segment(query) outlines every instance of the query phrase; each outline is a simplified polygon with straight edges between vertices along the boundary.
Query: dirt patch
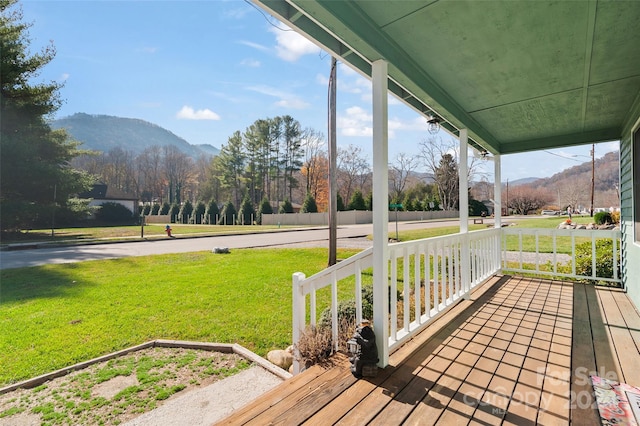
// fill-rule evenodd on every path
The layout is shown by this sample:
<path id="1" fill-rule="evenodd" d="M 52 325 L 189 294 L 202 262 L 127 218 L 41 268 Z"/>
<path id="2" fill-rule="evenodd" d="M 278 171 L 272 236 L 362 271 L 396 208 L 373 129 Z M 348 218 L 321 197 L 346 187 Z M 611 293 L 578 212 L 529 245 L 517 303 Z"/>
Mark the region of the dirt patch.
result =
<path id="1" fill-rule="evenodd" d="M 249 367 L 251 363 L 244 358 L 236 354 L 190 349 L 162 348 L 149 348 L 103 362 L 52 380 L 32 389 L 19 389 L 0 396 L 0 425 L 47 425 L 66 424 L 99 425 L 117 425 L 137 417 L 160 406 L 177 394 L 181 395 L 208 385 L 237 373 Z"/>

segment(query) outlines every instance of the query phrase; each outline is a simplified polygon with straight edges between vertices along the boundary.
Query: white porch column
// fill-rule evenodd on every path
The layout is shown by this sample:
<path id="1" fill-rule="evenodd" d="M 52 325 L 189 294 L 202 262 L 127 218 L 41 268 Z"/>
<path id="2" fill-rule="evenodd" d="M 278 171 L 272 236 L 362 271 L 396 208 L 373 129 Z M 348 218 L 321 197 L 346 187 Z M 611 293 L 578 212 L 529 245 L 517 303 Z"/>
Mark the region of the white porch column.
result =
<path id="1" fill-rule="evenodd" d="M 388 287 L 388 157 L 388 107 L 387 103 L 388 89 L 387 62 L 379 59 L 372 64 L 373 124 L 373 300 L 373 326 L 375 334 L 380 367 L 385 367 L 389 362 L 388 337 L 388 314 L 389 310 Z"/>
<path id="2" fill-rule="evenodd" d="M 501 159 L 500 155 L 494 155 L 494 220 L 494 228 L 501 228 L 501 205 L 502 207 L 501 198 L 501 192 L 502 188 L 501 179 Z"/>
<path id="3" fill-rule="evenodd" d="M 469 212 L 468 183 L 468 133 L 467 129 L 461 129 L 459 138 L 460 148 L 459 177 L 459 208 L 460 232 L 464 233 L 468 232 Z"/>
<path id="4" fill-rule="evenodd" d="M 468 182 L 468 133 L 467 129 L 461 129 L 459 137 L 460 148 L 459 175 L 459 209 L 460 233 L 465 235 L 463 236 L 461 250 L 461 275 L 462 287 L 465 299 L 470 299 L 471 281 L 471 266 L 470 243 L 468 233 L 469 211 Z"/>

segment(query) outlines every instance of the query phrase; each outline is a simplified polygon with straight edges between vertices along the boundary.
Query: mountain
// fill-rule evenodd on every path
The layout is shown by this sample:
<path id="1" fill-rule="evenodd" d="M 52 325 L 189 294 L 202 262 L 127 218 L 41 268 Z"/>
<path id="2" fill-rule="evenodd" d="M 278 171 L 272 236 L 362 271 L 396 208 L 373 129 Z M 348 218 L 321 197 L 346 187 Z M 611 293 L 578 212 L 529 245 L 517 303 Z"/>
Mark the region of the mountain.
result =
<path id="1" fill-rule="evenodd" d="M 159 126 L 143 120 L 103 115 L 92 115 L 80 113 L 54 121 L 50 124 L 53 129 L 65 128 L 74 140 L 82 142 L 81 149 L 86 149 L 105 152 L 117 147 L 130 151 L 137 155 L 149 147 L 155 145 L 160 146 L 173 145 L 186 155 L 195 159 L 202 155 L 213 156 L 217 155 L 221 150 L 211 145 L 193 145 L 169 131 Z"/>

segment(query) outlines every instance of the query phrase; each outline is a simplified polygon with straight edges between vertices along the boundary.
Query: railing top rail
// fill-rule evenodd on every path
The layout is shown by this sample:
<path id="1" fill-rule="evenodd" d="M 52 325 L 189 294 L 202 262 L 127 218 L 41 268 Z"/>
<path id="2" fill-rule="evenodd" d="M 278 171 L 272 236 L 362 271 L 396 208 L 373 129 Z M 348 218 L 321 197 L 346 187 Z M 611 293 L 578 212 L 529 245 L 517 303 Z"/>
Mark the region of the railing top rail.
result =
<path id="1" fill-rule="evenodd" d="M 344 269 L 351 268 L 358 261 L 365 260 L 373 255 L 373 248 L 371 247 L 364 250 L 359 253 L 348 258 L 314 274 L 306 278 L 302 283 L 308 282 L 321 281 L 326 278 L 330 278 L 334 273 Z M 310 290 L 303 285 L 303 290 L 305 293 Z"/>
<path id="2" fill-rule="evenodd" d="M 459 240 L 463 238 L 467 235 L 471 238 L 481 238 L 485 236 L 484 234 L 500 233 L 500 228 L 489 228 L 487 229 L 477 230 L 471 231 L 467 234 L 463 233 L 458 233 L 450 234 L 422 239 L 399 242 L 389 244 L 389 249 L 400 249 L 406 246 L 411 246 L 421 244 L 425 241 L 436 242 L 434 243 L 451 240 Z"/>

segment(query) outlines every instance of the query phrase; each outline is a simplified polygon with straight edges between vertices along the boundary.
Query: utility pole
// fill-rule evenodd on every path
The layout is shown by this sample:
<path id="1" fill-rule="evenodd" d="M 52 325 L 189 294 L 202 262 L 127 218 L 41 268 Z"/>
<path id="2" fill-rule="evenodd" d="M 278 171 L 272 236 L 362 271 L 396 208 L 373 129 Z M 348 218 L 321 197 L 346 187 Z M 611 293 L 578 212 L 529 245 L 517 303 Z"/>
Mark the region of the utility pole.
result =
<path id="1" fill-rule="evenodd" d="M 594 211 L 594 197 L 595 175 L 595 144 L 592 144 L 591 157 L 592 163 L 591 184 L 591 197 L 590 212 L 590 216 L 593 217 Z"/>
<path id="2" fill-rule="evenodd" d="M 335 57 L 332 57 L 329 84 L 328 133 L 329 173 L 329 253 L 328 266 L 336 265 L 337 259 L 337 185 L 336 172 L 337 158 L 336 127 L 336 74 L 337 62 Z"/>

